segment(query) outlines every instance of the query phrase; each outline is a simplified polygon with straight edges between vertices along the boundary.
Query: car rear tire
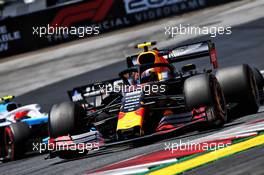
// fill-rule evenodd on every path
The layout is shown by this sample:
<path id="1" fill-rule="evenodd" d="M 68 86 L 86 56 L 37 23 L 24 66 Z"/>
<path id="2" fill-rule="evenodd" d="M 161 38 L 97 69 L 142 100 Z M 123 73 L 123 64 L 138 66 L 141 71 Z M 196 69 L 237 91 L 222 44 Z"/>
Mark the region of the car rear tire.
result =
<path id="1" fill-rule="evenodd" d="M 8 125 L 5 129 L 4 138 L 5 142 L 6 160 L 14 160 L 19 158 L 24 154 L 26 150 L 25 145 L 30 136 L 30 130 L 29 126 L 25 123 L 21 122 L 17 123 L 14 123 L 9 126 Z"/>
<path id="2" fill-rule="evenodd" d="M 82 106 L 76 103 L 68 102 L 64 102 L 59 104 L 53 105 L 49 115 L 48 123 L 49 127 L 49 133 L 51 138 L 55 138 L 60 136 L 64 136 L 70 134 L 75 134 L 79 132 L 83 128 L 83 124 L 82 123 L 81 118 L 85 116 L 86 112 Z"/>
<path id="3" fill-rule="evenodd" d="M 264 89 L 263 91 L 264 87 L 264 79 L 261 73 L 257 68 L 254 68 L 252 69 L 255 76 L 256 82 L 258 87 L 260 99 L 260 103 L 263 104 L 264 102 Z"/>
<path id="4" fill-rule="evenodd" d="M 264 79 L 261 73 L 257 68 L 253 68 L 252 70 L 256 80 L 257 85 L 260 91 L 260 89 L 263 89 L 264 85 Z"/>
<path id="5" fill-rule="evenodd" d="M 234 108 L 229 111 L 229 116 L 230 118 L 243 116 L 246 115 L 257 113 L 259 108 L 259 96 L 258 89 L 256 81 L 256 79 L 252 70 L 247 64 L 243 64 L 243 65 L 234 66 L 221 69 L 220 69 L 216 72 L 216 76 L 225 95 L 226 101 L 227 103 L 232 104 L 237 104 Z"/>
<path id="6" fill-rule="evenodd" d="M 226 109 L 226 105 L 224 95 L 219 83 L 218 82 L 214 75 L 210 74 L 201 74 L 188 78 L 184 83 L 184 93 L 186 104 L 188 110 L 198 109 L 201 107 L 206 107 L 207 119 L 209 125 L 213 127 L 219 127 L 223 125 L 227 120 Z"/>

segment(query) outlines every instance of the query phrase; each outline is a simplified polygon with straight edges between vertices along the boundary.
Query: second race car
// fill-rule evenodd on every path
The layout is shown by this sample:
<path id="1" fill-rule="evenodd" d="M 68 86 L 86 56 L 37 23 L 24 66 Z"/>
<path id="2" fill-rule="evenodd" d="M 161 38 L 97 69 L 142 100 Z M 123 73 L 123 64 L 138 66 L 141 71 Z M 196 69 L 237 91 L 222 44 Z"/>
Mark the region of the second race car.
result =
<path id="1" fill-rule="evenodd" d="M 37 104 L 32 104 L 23 106 L 13 101 L 14 96 L 5 96 L 0 99 L 0 156 L 2 161 L 8 161 L 17 159 L 22 157 L 26 151 L 33 151 L 33 142 L 39 143 L 44 138 L 48 136 L 48 129 L 47 125 L 48 121 L 48 114 L 42 113 L 40 111 L 41 107 Z"/>

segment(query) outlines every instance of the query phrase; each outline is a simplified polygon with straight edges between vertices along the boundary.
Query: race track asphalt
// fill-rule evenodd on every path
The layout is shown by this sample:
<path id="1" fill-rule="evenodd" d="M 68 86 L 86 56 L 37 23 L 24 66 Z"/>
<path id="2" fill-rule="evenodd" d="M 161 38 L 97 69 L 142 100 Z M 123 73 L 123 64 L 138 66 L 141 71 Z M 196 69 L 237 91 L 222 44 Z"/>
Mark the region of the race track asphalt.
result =
<path id="1" fill-rule="evenodd" d="M 184 173 L 182 174 L 189 175 L 193 175 L 191 174 L 199 175 L 210 174 L 225 175 L 229 174 L 236 175 L 247 175 L 245 174 L 252 175 L 262 175 L 264 172 L 263 168 L 264 166 L 264 146 L 261 146 L 256 148 L 248 150 L 249 151 L 239 153 L 235 155 L 221 159 L 209 164 Z"/>
<path id="2" fill-rule="evenodd" d="M 89 170 L 95 169 L 112 163 L 130 158 L 145 153 L 157 150 L 164 149 L 164 142 L 159 142 L 153 144 L 137 148 L 133 148 L 126 150 L 118 150 L 113 149 L 111 153 L 69 161 L 64 161 L 57 158 L 49 160 L 44 160 L 45 155 L 31 156 L 22 160 L 0 164 L 0 174 L 43 174 L 82 174 Z M 260 19 L 234 28 L 231 36 L 222 36 L 214 38 L 211 38 L 216 44 L 219 61 L 220 66 L 224 67 L 238 64 L 247 63 L 262 70 L 264 69 L 264 60 L 263 56 L 264 44 L 264 39 L 263 35 L 264 31 L 264 19 Z M 49 110 L 52 104 L 67 100 L 66 90 L 70 89 L 73 87 L 93 82 L 115 77 L 125 66 L 125 61 L 124 61 L 93 71 L 56 83 L 20 96 L 17 100 L 26 103 L 31 103 L 38 102 L 43 106 L 45 111 Z M 248 174 L 263 174 L 264 170 L 260 168 L 263 167 L 263 146 L 234 156 L 217 161 L 213 163 L 188 172 L 185 174 Z M 192 132 L 181 138 L 190 140 L 214 133 L 219 131 L 210 131 L 212 132 L 200 133 Z M 264 113 L 260 113 L 252 116 L 247 116 L 238 120 L 250 121 L 256 118 L 264 118 Z M 211 39 L 207 37 L 202 37 L 185 43 L 202 40 Z M 195 61 L 199 66 L 203 65 L 205 61 Z M 172 139 L 174 141 L 178 143 L 179 139 Z M 231 125 L 226 128 L 232 127 Z"/>

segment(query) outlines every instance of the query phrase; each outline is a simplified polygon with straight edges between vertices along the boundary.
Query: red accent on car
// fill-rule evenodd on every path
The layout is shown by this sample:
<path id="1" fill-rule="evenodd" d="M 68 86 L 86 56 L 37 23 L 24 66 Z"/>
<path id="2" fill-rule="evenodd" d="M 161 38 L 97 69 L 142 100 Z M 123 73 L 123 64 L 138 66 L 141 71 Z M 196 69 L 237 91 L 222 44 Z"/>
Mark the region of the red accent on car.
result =
<path id="1" fill-rule="evenodd" d="M 145 110 L 144 108 L 140 108 L 135 111 L 136 115 L 143 116 L 144 116 Z"/>
<path id="2" fill-rule="evenodd" d="M 119 112 L 118 116 L 118 120 L 123 118 L 125 115 L 125 113 L 123 112 Z"/>
<path id="3" fill-rule="evenodd" d="M 163 113 L 164 116 L 168 116 L 173 114 L 173 111 L 171 110 L 165 110 Z"/>
<path id="4" fill-rule="evenodd" d="M 27 115 L 29 111 L 22 111 L 20 112 L 16 112 L 15 114 L 15 118 L 14 116 L 15 120 L 17 120 L 21 119 Z"/>
<path id="5" fill-rule="evenodd" d="M 170 124 L 165 124 L 167 125 L 159 125 L 156 130 L 157 131 L 167 130 L 176 128 L 176 127 Z"/>
<path id="6" fill-rule="evenodd" d="M 54 138 L 50 138 L 48 141 L 48 148 L 51 150 L 55 150 L 55 139 Z"/>
<path id="7" fill-rule="evenodd" d="M 204 117 L 205 115 L 206 117 L 205 108 L 206 107 L 202 107 L 198 109 L 195 109 L 192 111 L 193 119 L 199 119 Z"/>
<path id="8" fill-rule="evenodd" d="M 11 143 L 11 149 L 10 158 L 9 156 L 10 160 L 14 160 L 15 158 L 14 149 L 15 151 L 14 142 L 14 137 L 12 131 L 10 127 L 5 127 L 4 137 L 5 139 L 5 150 L 7 154 L 8 152 L 8 143 L 6 143 L 6 138 L 8 137 L 10 139 Z"/>
<path id="9" fill-rule="evenodd" d="M 74 143 L 72 139 L 69 135 L 65 136 L 61 136 L 55 139 L 55 144 L 56 148 L 59 147 L 63 148 L 64 149 L 68 149 L 68 146 L 73 145 L 71 144 L 75 144 Z"/>
<path id="10" fill-rule="evenodd" d="M 214 69 L 218 68 L 218 64 L 216 50 L 215 48 L 212 48 L 210 52 L 210 56 L 211 62 L 214 68 Z"/>

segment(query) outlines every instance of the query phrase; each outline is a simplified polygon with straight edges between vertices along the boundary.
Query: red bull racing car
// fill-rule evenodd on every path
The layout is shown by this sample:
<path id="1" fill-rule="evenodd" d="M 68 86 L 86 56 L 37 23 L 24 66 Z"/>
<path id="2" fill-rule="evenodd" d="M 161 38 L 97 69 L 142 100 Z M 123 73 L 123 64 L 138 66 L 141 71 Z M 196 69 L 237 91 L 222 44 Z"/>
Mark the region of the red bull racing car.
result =
<path id="1" fill-rule="evenodd" d="M 152 139 L 156 136 L 172 133 L 185 127 L 199 125 L 206 129 L 220 127 L 233 118 L 258 112 L 260 102 L 263 97 L 263 77 L 257 69 L 253 68 L 246 64 L 223 68 L 218 68 L 215 45 L 210 41 L 201 42 L 177 47 L 173 49 L 163 50 L 152 48 L 156 43 L 150 42 L 139 44 L 136 47 L 144 50 L 137 54 L 127 58 L 127 69 L 119 73 L 119 78 L 74 88 L 68 92 L 72 102 L 64 102 L 53 106 L 50 112 L 49 121 L 50 145 L 54 148 L 50 153 L 51 158 L 57 156 L 64 158 L 69 158 L 75 155 L 80 155 L 79 150 L 84 148 L 86 143 L 90 143 L 89 150 L 96 149 L 115 143 L 119 144 L 144 138 Z M 212 67 L 208 69 L 203 68 L 201 71 L 195 64 L 185 64 L 179 70 L 176 65 L 182 62 L 199 58 L 209 57 Z M 87 149 L 80 154 L 87 154 Z"/>

